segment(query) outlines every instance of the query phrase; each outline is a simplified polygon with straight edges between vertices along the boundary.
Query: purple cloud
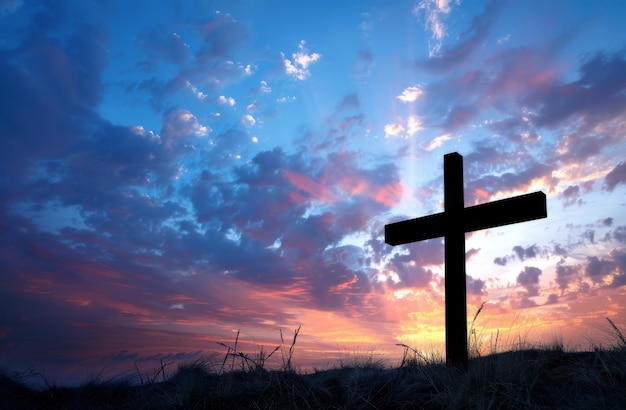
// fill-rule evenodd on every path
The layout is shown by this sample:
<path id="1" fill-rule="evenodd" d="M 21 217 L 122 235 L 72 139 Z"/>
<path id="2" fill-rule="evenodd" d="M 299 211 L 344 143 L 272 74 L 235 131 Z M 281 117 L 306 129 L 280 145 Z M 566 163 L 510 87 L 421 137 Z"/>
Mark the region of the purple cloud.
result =
<path id="1" fill-rule="evenodd" d="M 526 248 L 524 248 L 520 246 L 514 246 L 513 250 L 519 259 L 520 261 L 524 261 L 526 259 L 530 259 L 534 258 L 538 256 L 539 251 L 538 247 L 534 244 Z"/>
<path id="2" fill-rule="evenodd" d="M 537 296 L 539 292 L 539 277 L 542 273 L 541 269 L 534 267 L 525 266 L 523 271 L 519 273 L 517 279 L 517 283 L 521 286 L 525 288 L 526 292 L 529 297 Z"/>
<path id="3" fill-rule="evenodd" d="M 621 162 L 617 165 L 605 176 L 604 183 L 605 188 L 610 191 L 613 191 L 617 185 L 622 184 L 626 184 L 626 162 Z"/>
<path id="4" fill-rule="evenodd" d="M 581 200 L 579 199 L 580 195 L 580 187 L 577 185 L 570 185 L 560 194 L 564 199 L 563 206 L 570 206 L 576 203 L 582 204 Z"/>
<path id="5" fill-rule="evenodd" d="M 569 83 L 550 87 L 543 90 L 537 90 L 527 98 L 526 102 L 539 108 L 538 114 L 535 120 L 537 125 L 551 127 L 560 125 L 574 115 L 581 116 L 584 124 L 582 130 L 589 130 L 598 123 L 608 121 L 623 113 L 626 106 L 626 101 L 620 96 L 626 87 L 626 60 L 623 53 L 608 54 L 600 53 L 591 57 L 580 66 L 580 79 Z"/>
<path id="6" fill-rule="evenodd" d="M 578 280 L 582 271 L 582 267 L 579 265 L 566 265 L 558 264 L 556 271 L 556 281 L 558 285 L 561 290 L 561 295 L 568 288 L 569 284 L 574 282 Z"/>

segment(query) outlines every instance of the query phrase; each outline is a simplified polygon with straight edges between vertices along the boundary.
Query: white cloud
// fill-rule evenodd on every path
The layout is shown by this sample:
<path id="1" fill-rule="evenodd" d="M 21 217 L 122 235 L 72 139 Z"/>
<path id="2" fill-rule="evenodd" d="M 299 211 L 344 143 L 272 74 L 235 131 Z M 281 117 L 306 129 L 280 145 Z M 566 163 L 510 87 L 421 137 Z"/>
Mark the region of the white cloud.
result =
<path id="1" fill-rule="evenodd" d="M 185 309 L 183 304 L 181 303 L 177 303 L 179 304 L 175 304 L 171 305 L 169 309 L 176 310 L 183 310 Z"/>
<path id="2" fill-rule="evenodd" d="M 253 101 L 253 102 L 246 106 L 246 111 L 249 112 L 255 112 L 259 110 L 261 106 L 257 101 Z"/>
<path id="3" fill-rule="evenodd" d="M 431 151 L 439 147 L 446 141 L 450 140 L 452 136 L 450 135 L 452 134 L 447 133 L 436 137 L 427 144 L 423 149 L 427 151 Z"/>
<path id="4" fill-rule="evenodd" d="M 407 103 L 409 102 L 413 102 L 420 98 L 424 93 L 424 91 L 418 86 L 411 86 L 413 87 L 408 87 L 404 90 L 403 90 L 402 94 L 396 97 L 397 98 L 403 102 Z"/>
<path id="5" fill-rule="evenodd" d="M 255 119 L 252 115 L 248 114 L 241 116 L 241 122 L 245 125 L 252 126 L 256 124 L 256 120 Z"/>
<path id="6" fill-rule="evenodd" d="M 384 130 L 385 134 L 385 138 L 395 137 L 398 138 L 403 138 L 405 139 L 414 136 L 418 132 L 424 129 L 421 119 L 415 115 L 410 115 L 407 120 L 405 126 L 400 123 L 393 123 L 385 125 Z"/>
<path id="7" fill-rule="evenodd" d="M 452 0 L 420 0 L 413 6 L 413 14 L 419 18 L 424 18 L 425 30 L 430 31 L 431 35 L 429 42 L 429 57 L 437 56 L 440 52 L 443 39 L 446 35 L 446 28 L 444 20 L 451 11 L 451 6 Z M 456 0 L 456 5 L 460 4 L 460 0 Z"/>
<path id="8" fill-rule="evenodd" d="M 203 100 L 207 97 L 207 95 L 200 91 L 198 91 L 197 87 L 188 81 L 186 81 L 186 88 L 188 88 L 198 99 L 202 101 Z"/>
<path id="9" fill-rule="evenodd" d="M 497 44 L 500 45 L 501 45 L 509 41 L 511 37 L 511 34 L 506 34 L 508 35 L 504 36 L 497 40 Z"/>
<path id="10" fill-rule="evenodd" d="M 224 104 L 228 105 L 233 106 L 237 103 L 236 102 L 233 97 L 226 97 L 222 95 L 217 98 L 217 102 L 220 104 Z"/>
<path id="11" fill-rule="evenodd" d="M 203 137 L 208 135 L 211 131 L 209 127 L 201 125 L 198 120 L 193 114 L 186 110 L 179 110 L 171 112 L 164 117 L 162 121 L 163 129 L 162 133 L 166 141 L 166 144 L 169 149 L 172 145 L 174 138 L 186 137 L 190 136 Z"/>
<path id="12" fill-rule="evenodd" d="M 401 124 L 397 123 L 391 123 L 393 124 L 388 124 L 384 126 L 385 136 L 385 138 L 402 136 L 405 130 L 403 126 Z"/>
<path id="13" fill-rule="evenodd" d="M 305 48 L 305 41 L 301 40 L 298 47 L 300 51 L 292 54 L 293 62 L 285 57 L 283 53 L 281 53 L 286 73 L 291 77 L 300 80 L 305 80 L 310 76 L 310 72 L 308 68 L 311 64 L 317 61 L 321 58 L 321 54 L 316 53 L 308 54 Z"/>
<path id="14" fill-rule="evenodd" d="M 290 96 L 292 97 L 283 97 L 276 99 L 276 102 L 279 103 L 284 103 L 292 101 L 296 101 L 296 97 L 294 96 Z"/>
<path id="15" fill-rule="evenodd" d="M 271 93 L 272 89 L 268 86 L 266 81 L 260 81 L 260 83 L 259 92 L 264 93 Z"/>
<path id="16" fill-rule="evenodd" d="M 418 132 L 424 129 L 421 119 L 417 116 L 416 115 L 412 115 L 408 117 L 407 126 L 407 132 L 409 136 L 412 136 Z"/>

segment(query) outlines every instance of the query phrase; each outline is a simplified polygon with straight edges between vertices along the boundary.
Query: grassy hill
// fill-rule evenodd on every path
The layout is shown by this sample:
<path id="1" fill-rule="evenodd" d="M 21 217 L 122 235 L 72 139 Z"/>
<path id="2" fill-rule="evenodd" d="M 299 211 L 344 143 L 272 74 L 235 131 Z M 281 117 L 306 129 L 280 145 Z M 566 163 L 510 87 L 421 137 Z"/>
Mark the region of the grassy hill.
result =
<path id="1" fill-rule="evenodd" d="M 223 344 L 229 349 L 223 361 L 201 360 L 181 366 L 168 378 L 163 367 L 149 377 L 138 374 L 106 380 L 95 380 L 73 388 L 48 384 L 44 389 L 32 389 L 14 377 L 0 376 L 0 409 L 204 409 L 217 408 L 240 409 L 433 409 L 465 408 L 470 409 L 551 409 L 556 408 L 579 409 L 626 409 L 626 343 L 618 329 L 614 327 L 618 341 L 613 347 L 585 352 L 568 352 L 558 345 L 540 348 L 524 348 L 470 359 L 468 372 L 447 368 L 440 359 L 424 357 L 406 345 L 404 358 L 398 367 L 390 368 L 370 356 L 341 364 L 331 369 L 302 373 L 293 370 L 291 361 L 297 333 L 290 348 L 282 350 L 287 359 L 282 370 L 265 370 L 263 363 L 271 354 L 263 353 L 252 358 Z M 232 364 L 229 369 L 224 369 L 227 362 Z"/>

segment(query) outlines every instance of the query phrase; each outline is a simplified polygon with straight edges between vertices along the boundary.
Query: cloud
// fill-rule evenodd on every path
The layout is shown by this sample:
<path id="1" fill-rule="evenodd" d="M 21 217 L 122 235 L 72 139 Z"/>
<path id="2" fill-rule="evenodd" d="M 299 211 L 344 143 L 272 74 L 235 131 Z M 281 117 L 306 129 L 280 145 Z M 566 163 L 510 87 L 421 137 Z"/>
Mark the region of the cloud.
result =
<path id="1" fill-rule="evenodd" d="M 397 137 L 401 138 L 406 139 L 413 137 L 419 132 L 425 129 L 421 118 L 416 115 L 410 115 L 406 118 L 405 125 L 398 123 L 392 123 L 384 125 L 385 138 Z M 432 146 L 433 142 L 432 143 L 428 146 Z"/>
<path id="2" fill-rule="evenodd" d="M 249 77 L 255 70 L 255 66 L 236 60 L 237 50 L 248 41 L 249 37 L 244 27 L 227 13 L 216 12 L 199 24 L 195 18 L 188 19 L 179 14 L 173 19 L 179 23 L 145 30 L 138 35 L 136 54 L 144 59 L 136 65 L 153 74 L 152 77 L 126 81 L 126 89 L 135 91 L 137 90 L 147 94 L 151 106 L 158 113 L 173 105 L 172 97 L 182 90 L 191 90 L 198 99 L 205 101 L 207 92 L 202 90 L 216 91 Z M 175 31 L 174 27 L 191 27 L 197 37 L 188 43 L 183 40 L 183 35 Z M 155 70 L 162 60 L 175 66 L 175 70 Z"/>
<path id="3" fill-rule="evenodd" d="M 423 95 L 424 91 L 418 86 L 410 86 L 412 87 L 408 87 L 404 90 L 403 90 L 402 94 L 396 97 L 398 99 L 403 102 L 407 103 L 416 101 Z"/>
<path id="4" fill-rule="evenodd" d="M 416 17 L 424 19 L 425 30 L 429 31 L 431 35 L 431 39 L 429 41 L 429 57 L 433 57 L 439 55 L 443 39 L 446 35 L 446 27 L 444 23 L 445 17 L 451 12 L 450 0 L 421 0 L 414 5 L 412 12 Z"/>
<path id="5" fill-rule="evenodd" d="M 558 126 L 574 116 L 578 117 L 582 130 L 588 131 L 599 124 L 621 116 L 626 108 L 626 102 L 621 96 L 626 87 L 624 80 L 626 76 L 626 60 L 623 52 L 613 53 L 614 54 L 599 53 L 588 58 L 579 69 L 580 79 L 564 84 L 554 84 L 548 87 L 537 88 L 525 98 L 525 102 L 537 108 L 536 125 L 550 127 Z"/>
<path id="6" fill-rule="evenodd" d="M 506 266 L 506 265 L 508 262 L 509 258 L 505 256 L 506 257 L 496 257 L 493 262 L 494 264 L 502 266 Z"/>
<path id="7" fill-rule="evenodd" d="M 219 104 L 228 105 L 232 107 L 237 103 L 233 97 L 227 97 L 222 95 L 217 97 L 217 103 Z"/>
<path id="8" fill-rule="evenodd" d="M 618 227 L 613 231 L 612 235 L 615 240 L 620 241 L 618 242 L 626 243 L 626 225 L 623 225 Z"/>
<path id="9" fill-rule="evenodd" d="M 314 181 L 305 175 L 285 169 L 281 172 L 292 186 L 293 186 L 309 195 L 306 196 L 325 202 L 335 202 L 341 198 L 334 193 L 327 187 Z M 298 198 L 306 198 L 300 196 Z"/>
<path id="10" fill-rule="evenodd" d="M 560 194 L 564 199 L 563 206 L 570 206 L 576 203 L 582 204 L 582 200 L 579 199 L 580 193 L 580 187 L 577 185 L 570 185 Z"/>
<path id="11" fill-rule="evenodd" d="M 617 185 L 622 184 L 626 184 L 626 162 L 621 162 L 613 168 L 605 177 L 604 182 L 604 186 L 608 191 L 613 191 Z"/>
<path id="12" fill-rule="evenodd" d="M 614 222 L 614 218 L 612 217 L 609 217 L 605 218 L 600 221 L 599 221 L 602 226 L 608 226 L 606 227 L 612 226 L 613 222 Z"/>
<path id="13" fill-rule="evenodd" d="M 471 295 L 485 295 L 485 285 L 486 285 L 484 281 L 480 279 L 474 278 L 470 275 L 466 275 L 466 285 L 467 293 Z"/>
<path id="14" fill-rule="evenodd" d="M 479 15 L 473 18 L 469 28 L 459 36 L 460 42 L 450 47 L 442 47 L 443 39 L 446 34 L 446 28 L 441 19 L 450 12 L 450 1 L 432 1 L 424 0 L 417 4 L 413 12 L 418 14 L 425 12 L 427 27 L 432 33 L 429 43 L 429 60 L 417 63 L 417 67 L 422 67 L 434 72 L 445 71 L 466 61 L 485 39 L 489 33 L 503 2 L 499 1 L 491 1 L 487 3 L 483 12 Z"/>
<path id="15" fill-rule="evenodd" d="M 250 127 L 255 125 L 257 121 L 256 120 L 251 114 L 246 114 L 241 117 L 241 123 L 246 126 L 248 126 Z"/>
<path id="16" fill-rule="evenodd" d="M 4 174 L 19 177 L 25 174 L 37 158 L 64 155 L 66 150 L 78 142 L 82 136 L 89 132 L 90 124 L 98 119 L 92 110 L 101 102 L 102 84 L 102 71 L 106 61 L 106 36 L 102 27 L 85 25 L 61 40 L 50 38 L 42 27 L 42 32 L 22 41 L 11 53 L 0 53 L 0 87 L 3 91 L 0 96 L 0 111 L 4 117 L 0 124 L 0 135 L 12 136 L 1 140 L 0 168 Z"/>
<path id="17" fill-rule="evenodd" d="M 258 92 L 264 94 L 268 94 L 272 92 L 271 86 L 270 88 L 267 83 L 267 82 L 262 80 L 259 85 Z"/>
<path id="18" fill-rule="evenodd" d="M 518 285 L 524 287 L 528 297 L 537 296 L 539 292 L 539 278 L 542 272 L 540 268 L 525 266 L 523 271 L 518 274 L 517 281 Z"/>
<path id="19" fill-rule="evenodd" d="M 393 124 L 388 124 L 384 126 L 385 138 L 401 136 L 403 133 L 405 129 L 404 128 L 401 124 L 395 123 L 391 123 Z"/>
<path id="20" fill-rule="evenodd" d="M 163 130 L 162 131 L 163 138 L 166 140 L 166 144 L 171 144 L 171 139 L 191 136 L 200 137 L 206 137 L 210 132 L 209 127 L 200 124 L 197 118 L 190 112 L 186 110 L 176 110 L 170 112 L 165 115 L 162 121 Z"/>
<path id="21" fill-rule="evenodd" d="M 299 51 L 292 54 L 292 60 L 286 59 L 282 53 L 281 54 L 286 74 L 292 78 L 300 80 L 306 80 L 310 75 L 309 66 L 319 60 L 322 56 L 318 53 L 314 53 L 308 54 L 305 45 L 307 43 L 303 40 L 298 44 Z"/>
<path id="22" fill-rule="evenodd" d="M 524 248 L 520 246 L 514 246 L 513 250 L 519 259 L 519 260 L 523 261 L 526 259 L 531 259 L 537 257 L 539 251 L 538 247 L 534 244 L 526 248 Z"/>
<path id="23" fill-rule="evenodd" d="M 595 256 L 587 257 L 587 263 L 584 272 L 587 277 L 591 279 L 595 282 L 602 282 L 603 278 L 609 276 L 614 273 L 617 266 L 615 262 L 613 261 L 601 259 Z"/>
<path id="24" fill-rule="evenodd" d="M 445 133 L 434 138 L 426 144 L 423 148 L 426 151 L 431 151 L 442 146 L 443 144 L 444 143 L 452 138 L 452 134 L 448 133 Z"/>

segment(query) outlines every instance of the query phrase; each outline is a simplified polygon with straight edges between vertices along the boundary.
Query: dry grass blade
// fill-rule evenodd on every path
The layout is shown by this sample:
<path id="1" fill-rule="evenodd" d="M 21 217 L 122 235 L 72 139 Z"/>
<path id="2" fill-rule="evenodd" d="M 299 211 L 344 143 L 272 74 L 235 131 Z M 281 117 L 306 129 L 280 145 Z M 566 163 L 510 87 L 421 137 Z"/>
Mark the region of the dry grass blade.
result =
<path id="1" fill-rule="evenodd" d="M 283 350 L 283 369 L 287 371 L 292 371 L 293 369 L 292 359 L 294 351 L 297 338 L 301 328 L 301 324 L 294 332 L 294 336 L 291 344 L 286 354 L 287 358 L 285 361 L 285 353 Z M 282 329 L 280 330 L 281 344 L 284 347 L 285 344 L 283 336 Z"/>
<path id="2" fill-rule="evenodd" d="M 623 335 L 621 331 L 619 329 L 611 319 L 607 317 L 607 320 L 613 329 L 616 335 L 621 342 L 622 346 L 622 347 L 626 348 L 626 340 Z"/>

